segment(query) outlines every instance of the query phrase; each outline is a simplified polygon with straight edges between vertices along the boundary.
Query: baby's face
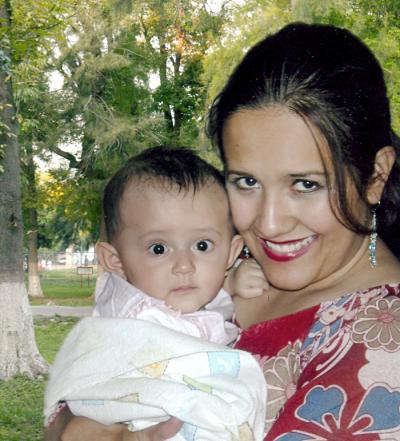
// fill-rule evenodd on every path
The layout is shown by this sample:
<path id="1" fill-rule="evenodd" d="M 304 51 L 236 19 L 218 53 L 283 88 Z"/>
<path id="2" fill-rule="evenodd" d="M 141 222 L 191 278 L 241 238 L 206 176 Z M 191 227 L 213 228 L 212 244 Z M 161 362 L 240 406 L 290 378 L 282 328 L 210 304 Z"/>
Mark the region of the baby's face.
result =
<path id="1" fill-rule="evenodd" d="M 211 183 L 197 191 L 194 195 L 192 191 L 178 193 L 177 189 L 166 190 L 150 183 L 131 182 L 125 190 L 120 206 L 120 230 L 114 243 L 120 257 L 127 280 L 148 295 L 163 300 L 174 309 L 187 313 L 196 311 L 214 298 L 223 284 L 225 273 L 230 257 L 232 229 L 229 218 L 228 203 L 224 190 L 215 183 Z"/>

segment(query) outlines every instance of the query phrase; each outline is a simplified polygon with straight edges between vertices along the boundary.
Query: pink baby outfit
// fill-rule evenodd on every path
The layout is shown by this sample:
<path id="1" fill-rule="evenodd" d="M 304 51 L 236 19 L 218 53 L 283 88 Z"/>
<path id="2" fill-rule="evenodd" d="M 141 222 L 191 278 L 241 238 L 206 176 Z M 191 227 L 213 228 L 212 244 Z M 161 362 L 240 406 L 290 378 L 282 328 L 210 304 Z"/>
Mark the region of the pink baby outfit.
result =
<path id="1" fill-rule="evenodd" d="M 219 344 L 226 345 L 233 342 L 238 335 L 239 328 L 229 321 L 232 317 L 234 307 L 230 296 L 225 290 L 221 289 L 215 298 L 201 310 L 191 313 L 183 314 L 170 308 L 164 301 L 154 298 L 144 293 L 128 282 L 114 273 L 106 272 L 99 278 L 96 286 L 95 297 L 96 303 L 93 312 L 94 317 L 134 318 L 160 324 L 170 329 Z"/>

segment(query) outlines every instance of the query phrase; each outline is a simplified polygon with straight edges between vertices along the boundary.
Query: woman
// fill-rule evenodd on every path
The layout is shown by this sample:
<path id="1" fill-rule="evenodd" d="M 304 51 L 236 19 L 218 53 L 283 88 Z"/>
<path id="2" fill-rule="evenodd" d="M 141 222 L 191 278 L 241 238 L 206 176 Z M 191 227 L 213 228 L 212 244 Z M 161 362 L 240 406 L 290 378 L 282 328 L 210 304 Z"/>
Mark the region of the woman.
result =
<path id="1" fill-rule="evenodd" d="M 398 366 L 400 350 L 400 245 L 398 227 L 400 211 L 400 169 L 398 140 L 391 130 L 389 105 L 381 68 L 372 54 L 356 37 L 344 30 L 329 26 L 292 24 L 262 41 L 248 52 L 212 106 L 208 131 L 219 149 L 226 169 L 228 191 L 235 225 L 272 287 L 261 296 L 250 300 L 237 300 L 237 321 L 244 330 L 236 347 L 250 351 L 260 359 L 268 383 L 267 440 L 303 440 L 307 439 L 351 440 L 400 439 L 400 377 Z M 95 439 L 165 440 L 180 427 L 176 420 L 152 429 L 152 433 L 127 434 L 120 426 L 107 429 L 90 422 L 75 419 L 65 440 L 83 439 L 84 430 L 97 430 Z M 74 425 L 80 436 L 74 435 Z"/>

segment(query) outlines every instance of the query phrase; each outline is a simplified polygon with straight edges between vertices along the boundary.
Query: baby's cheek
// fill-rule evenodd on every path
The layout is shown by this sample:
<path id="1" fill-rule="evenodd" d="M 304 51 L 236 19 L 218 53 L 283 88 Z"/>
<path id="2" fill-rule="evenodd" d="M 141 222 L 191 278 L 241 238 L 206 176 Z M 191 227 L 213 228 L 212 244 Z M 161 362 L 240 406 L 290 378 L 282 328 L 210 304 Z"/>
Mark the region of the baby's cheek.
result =
<path id="1" fill-rule="evenodd" d="M 251 204 L 238 201 L 232 210 L 232 217 L 235 228 L 237 229 L 239 233 L 244 232 L 248 229 L 252 222 L 252 220 L 256 214 L 255 207 Z"/>

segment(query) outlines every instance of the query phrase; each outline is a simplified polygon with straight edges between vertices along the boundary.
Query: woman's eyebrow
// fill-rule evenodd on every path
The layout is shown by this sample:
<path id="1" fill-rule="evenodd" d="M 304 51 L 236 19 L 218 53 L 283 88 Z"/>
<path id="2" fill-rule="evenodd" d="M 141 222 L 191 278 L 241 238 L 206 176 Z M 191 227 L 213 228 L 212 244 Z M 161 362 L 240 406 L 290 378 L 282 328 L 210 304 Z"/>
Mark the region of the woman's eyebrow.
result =
<path id="1" fill-rule="evenodd" d="M 305 171 L 307 172 L 295 173 L 290 173 L 289 176 L 294 178 L 298 178 L 312 176 L 320 176 L 325 177 L 327 174 L 325 172 L 317 171 Z"/>
<path id="2" fill-rule="evenodd" d="M 226 173 L 228 175 L 234 174 L 236 175 L 240 175 L 253 176 L 252 173 L 246 171 L 234 170 L 227 170 Z"/>

